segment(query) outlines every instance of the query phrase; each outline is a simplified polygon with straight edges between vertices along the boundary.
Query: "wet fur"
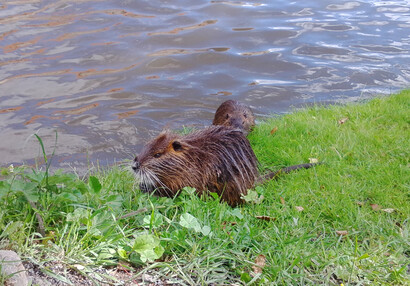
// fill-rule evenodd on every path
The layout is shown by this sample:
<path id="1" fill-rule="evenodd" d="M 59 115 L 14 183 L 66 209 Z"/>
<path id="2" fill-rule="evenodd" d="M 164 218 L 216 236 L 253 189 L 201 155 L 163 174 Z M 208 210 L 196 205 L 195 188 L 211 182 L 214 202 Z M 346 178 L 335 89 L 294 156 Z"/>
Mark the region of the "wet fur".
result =
<path id="1" fill-rule="evenodd" d="M 255 124 L 255 118 L 253 113 L 251 109 L 246 105 L 237 101 L 231 100 L 227 100 L 220 105 L 217 110 L 215 114 L 214 119 L 212 125 L 219 125 L 237 128 L 241 129 L 246 136 L 250 132 Z"/>
<path id="2" fill-rule="evenodd" d="M 174 197 L 182 188 L 187 186 L 195 188 L 199 196 L 205 191 L 215 192 L 232 207 L 243 203 L 241 196 L 247 194 L 247 190 L 252 188 L 258 176 L 257 159 L 245 135 L 239 129 L 222 126 L 211 126 L 205 129 L 183 136 L 168 132 L 164 132 L 144 146 L 141 152 L 135 159 L 132 167 L 140 181 L 140 189 L 145 192 L 155 192 L 162 196 Z"/>

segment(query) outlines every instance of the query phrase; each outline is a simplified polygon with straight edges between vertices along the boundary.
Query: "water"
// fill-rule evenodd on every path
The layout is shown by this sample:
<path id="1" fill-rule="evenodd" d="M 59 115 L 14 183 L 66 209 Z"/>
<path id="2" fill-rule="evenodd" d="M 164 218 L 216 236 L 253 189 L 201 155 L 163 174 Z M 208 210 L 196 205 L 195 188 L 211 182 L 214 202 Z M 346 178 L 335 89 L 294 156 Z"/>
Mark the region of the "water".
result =
<path id="1" fill-rule="evenodd" d="M 228 99 L 235 99 L 249 104 L 260 118 L 273 114 L 289 112 L 292 108 L 316 102 L 350 101 L 382 93 L 387 94 L 410 86 L 410 1 L 259 1 L 122 1 L 115 0 L 105 1 L 79 0 L 65 1 L 13 0 L 0 2 L 0 165 L 29 163 L 40 154 L 40 147 L 33 134 L 41 136 L 50 154 L 58 133 L 53 166 L 80 168 L 97 161 L 104 165 L 132 158 L 141 148 L 144 143 L 165 128 L 179 129 L 183 126 L 203 127 L 211 123 L 213 114 L 220 103 Z"/>

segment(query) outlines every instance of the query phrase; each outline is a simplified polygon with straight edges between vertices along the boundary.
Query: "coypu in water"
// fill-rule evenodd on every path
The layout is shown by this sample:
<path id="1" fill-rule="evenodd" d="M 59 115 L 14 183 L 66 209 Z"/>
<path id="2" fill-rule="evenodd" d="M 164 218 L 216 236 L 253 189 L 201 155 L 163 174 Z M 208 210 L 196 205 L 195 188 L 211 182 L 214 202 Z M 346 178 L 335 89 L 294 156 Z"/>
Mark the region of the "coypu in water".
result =
<path id="1" fill-rule="evenodd" d="M 199 196 L 204 192 L 215 192 L 232 207 L 243 203 L 242 195 L 247 195 L 247 190 L 254 187 L 255 182 L 260 183 L 275 176 L 281 172 L 286 173 L 293 170 L 310 167 L 314 164 L 305 164 L 293 166 L 260 177 L 257 167 L 258 162 L 248 140 L 242 132 L 236 128 L 221 126 L 211 126 L 205 129 L 183 136 L 167 131 L 162 133 L 156 138 L 145 145 L 140 153 L 133 162 L 132 167 L 140 183 L 140 189 L 144 192 L 154 192 L 158 195 L 172 197 L 178 194 L 181 189 L 188 186 L 195 188 Z"/>
<path id="2" fill-rule="evenodd" d="M 241 194 L 246 195 L 248 189 L 252 188 L 258 176 L 257 160 L 248 140 L 240 130 L 234 128 L 222 126 L 211 126 L 205 129 L 183 136 L 169 132 L 164 132 L 144 146 L 141 152 L 135 159 L 132 167 L 140 181 L 140 189 L 145 192 L 155 192 L 161 196 L 174 197 L 182 188 L 187 186 L 195 188 L 199 195 L 206 191 L 215 192 L 232 207 L 242 203 Z"/>
<path id="3" fill-rule="evenodd" d="M 241 129 L 244 132 L 245 136 L 249 133 L 255 124 L 255 119 L 254 115 L 252 111 L 249 107 L 244 104 L 237 101 L 231 100 L 227 100 L 220 105 L 216 111 L 213 121 L 212 125 L 219 125 L 228 126 Z"/>

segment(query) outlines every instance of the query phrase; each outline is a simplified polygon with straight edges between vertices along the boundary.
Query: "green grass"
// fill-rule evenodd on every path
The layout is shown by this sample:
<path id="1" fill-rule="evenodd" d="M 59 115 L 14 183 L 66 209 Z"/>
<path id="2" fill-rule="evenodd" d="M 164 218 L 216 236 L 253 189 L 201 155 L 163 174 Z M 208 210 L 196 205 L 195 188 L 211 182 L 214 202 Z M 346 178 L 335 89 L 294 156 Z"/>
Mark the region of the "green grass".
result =
<path id="1" fill-rule="evenodd" d="M 82 273 L 88 277 L 96 266 L 117 267 L 119 262 L 130 262 L 135 276 L 154 269 L 158 276 L 187 285 L 228 285 L 233 283 L 263 285 L 391 285 L 410 284 L 408 268 L 409 255 L 410 179 L 409 163 L 410 137 L 410 91 L 404 91 L 400 94 L 345 106 L 317 106 L 272 119 L 258 125 L 249 137 L 263 172 L 285 166 L 308 162 L 311 157 L 325 163 L 312 169 L 297 171 L 255 188 L 256 195 L 264 199 L 234 209 L 211 198 L 199 198 L 188 188 L 174 200 L 141 194 L 136 187 L 131 172 L 125 168 L 115 168 L 98 171 L 85 181 L 70 173 L 33 170 L 23 166 L 3 169 L 0 184 L 0 248 L 16 249 L 24 258 L 36 264 L 47 274 L 47 262 L 58 261 L 69 267 L 81 265 Z M 261 255 L 266 258 L 261 273 L 253 273 L 256 258 Z M 96 284 L 107 278 L 93 275 Z M 262 220 L 256 216 L 266 216 L 271 220 Z M 344 118 L 348 118 L 344 124 L 337 123 Z M 112 277 L 112 284 L 119 283 Z"/>

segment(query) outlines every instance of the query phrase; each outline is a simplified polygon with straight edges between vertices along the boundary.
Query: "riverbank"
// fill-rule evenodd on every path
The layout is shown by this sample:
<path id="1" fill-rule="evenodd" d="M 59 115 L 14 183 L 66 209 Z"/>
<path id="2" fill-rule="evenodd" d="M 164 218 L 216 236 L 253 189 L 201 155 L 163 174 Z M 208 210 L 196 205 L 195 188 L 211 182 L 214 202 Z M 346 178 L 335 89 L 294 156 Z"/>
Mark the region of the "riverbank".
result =
<path id="1" fill-rule="evenodd" d="M 35 269 L 38 277 L 37 284 L 49 282 L 53 285 L 91 285 L 96 284 L 119 285 L 141 283 L 160 285 L 175 283 L 180 285 L 241 284 L 251 283 L 291 285 L 331 285 L 376 284 L 403 285 L 409 282 L 408 262 L 410 205 L 408 196 L 410 176 L 409 166 L 410 134 L 409 130 L 410 90 L 399 94 L 344 106 L 317 106 L 272 119 L 258 125 L 249 137 L 264 172 L 282 167 L 316 160 L 325 163 L 311 169 L 294 172 L 256 187 L 248 196 L 246 205 L 234 209 L 211 198 L 199 199 L 188 187 L 179 198 L 172 199 L 155 197 L 140 193 L 128 168 L 115 168 L 94 172 L 87 181 L 73 173 L 54 172 L 53 167 L 34 170 L 21 166 L 8 166 L 2 169 L 0 188 L 0 248 L 17 250 L 29 269 Z"/>

